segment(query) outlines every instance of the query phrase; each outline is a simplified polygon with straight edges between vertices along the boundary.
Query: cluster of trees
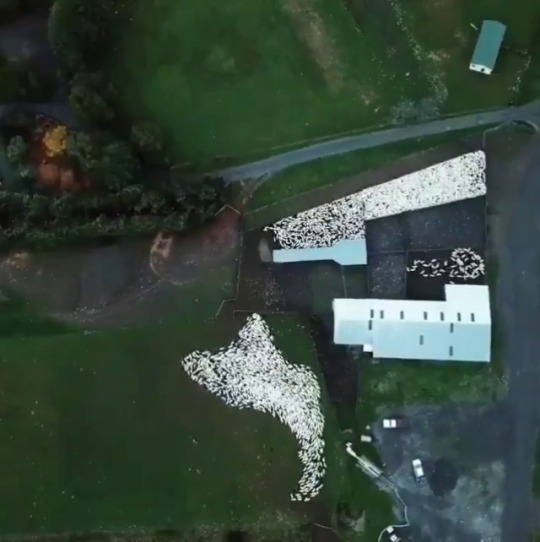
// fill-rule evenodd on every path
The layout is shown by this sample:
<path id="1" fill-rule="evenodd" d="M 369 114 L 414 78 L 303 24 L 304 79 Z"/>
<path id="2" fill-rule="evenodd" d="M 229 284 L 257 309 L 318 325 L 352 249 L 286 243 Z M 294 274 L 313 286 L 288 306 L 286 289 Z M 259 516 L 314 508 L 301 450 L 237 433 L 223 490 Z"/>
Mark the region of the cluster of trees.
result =
<path id="1" fill-rule="evenodd" d="M 37 241 L 41 244 L 53 243 L 59 240 L 127 234 L 148 233 L 160 228 L 179 230 L 197 226 L 213 218 L 225 203 L 223 191 L 217 181 L 209 179 L 195 183 L 173 183 L 159 190 L 151 189 L 141 184 L 133 184 L 117 190 L 99 194 L 81 194 L 69 193 L 53 196 L 38 192 L 32 194 L 20 192 L 0 191 L 0 234 L 6 239 L 24 239 L 28 241 Z"/>
<path id="2" fill-rule="evenodd" d="M 159 152 L 162 146 L 159 130 L 150 123 L 137 124 L 130 133 L 131 141 L 120 140 L 105 131 L 86 132 L 69 130 L 61 125 L 52 126 L 43 133 L 42 145 L 46 160 L 45 164 L 32 163 L 29 128 L 35 125 L 35 118 L 18 109 L 9 123 L 9 129 L 13 135 L 6 149 L 6 159 L 19 176 L 19 181 L 8 190 L 0 191 L 0 237 L 37 242 L 41 245 L 80 238 L 145 233 L 149 233 L 161 228 L 180 231 L 197 226 L 213 218 L 226 202 L 226 190 L 222 182 L 216 179 L 192 180 L 174 178 L 167 172 L 160 176 L 148 177 L 139 157 Z M 68 170 L 60 169 L 60 183 L 50 182 L 55 160 L 59 156 L 61 169 L 68 163 Z M 78 189 L 71 191 L 62 191 L 66 172 L 72 176 L 67 183 Z"/>
<path id="3" fill-rule="evenodd" d="M 108 64 L 110 52 L 118 47 L 115 40 L 121 33 L 122 27 L 130 22 L 131 14 L 140 0 L 95 0 L 91 2 L 84 0 L 58 0 L 51 15 L 50 39 L 59 60 L 62 77 L 68 84 L 70 105 L 77 117 L 84 125 L 106 131 L 127 142 L 133 147 L 133 151 L 142 163 L 154 166 L 165 166 L 169 165 L 163 134 L 159 127 L 152 123 L 126 117 L 123 113 L 124 108 L 120 97 L 116 88 L 104 74 L 102 68 Z"/>
<path id="4" fill-rule="evenodd" d="M 154 123 L 128 118 L 124 115 L 117 91 L 104 75 L 103 70 L 123 25 L 129 24 L 130 13 L 141 0 L 56 0 L 52 9 L 49 28 L 51 42 L 59 60 L 61 75 L 68 87 L 70 104 L 85 130 L 71 131 L 58 127 L 45 134 L 42 141 L 45 160 L 35 159 L 32 129 L 24 115 L 6 129 L 11 137 L 6 150 L 7 160 L 18 176 L 16 190 L 0 191 L 0 234 L 9 239 L 15 238 L 38 241 L 42 244 L 73 238 L 142 233 L 160 229 L 185 230 L 211 219 L 225 203 L 226 189 L 222 182 L 208 180 L 196 182 L 171 179 L 163 134 Z M 0 15 L 37 1 L 42 6 L 47 0 L 0 0 Z M 21 82 L 20 78 L 13 85 L 14 89 Z"/>
<path id="5" fill-rule="evenodd" d="M 63 125 L 55 127 L 45 133 L 43 143 L 47 156 L 51 158 L 60 155 L 67 156 L 76 173 L 81 174 L 86 178 L 91 179 L 94 190 L 100 192 L 120 189 L 134 182 L 141 174 L 142 169 L 140 156 L 152 156 L 161 150 L 161 140 L 158 129 L 150 123 L 141 123 L 133 126 L 131 142 L 117 139 L 106 133 L 89 133 L 73 131 L 69 132 Z M 10 164 L 19 170 L 21 177 L 30 176 L 33 169 L 29 163 L 29 146 L 20 134 L 11 138 L 7 146 L 7 158 Z"/>

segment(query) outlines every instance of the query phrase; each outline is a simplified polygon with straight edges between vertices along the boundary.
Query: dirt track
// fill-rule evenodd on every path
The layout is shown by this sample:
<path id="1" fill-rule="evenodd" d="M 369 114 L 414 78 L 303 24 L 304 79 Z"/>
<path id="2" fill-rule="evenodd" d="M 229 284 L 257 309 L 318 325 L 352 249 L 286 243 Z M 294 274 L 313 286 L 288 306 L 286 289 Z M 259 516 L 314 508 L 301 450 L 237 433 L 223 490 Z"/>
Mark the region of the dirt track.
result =
<path id="1" fill-rule="evenodd" d="M 0 288 L 13 290 L 64 320 L 90 327 L 120 327 L 133 324 L 159 321 L 163 307 L 170 306 L 171 293 L 185 286 L 189 287 L 207 273 L 235 265 L 240 239 L 238 214 L 231 209 L 226 209 L 214 223 L 192 235 L 159 236 L 165 243 L 154 242 L 155 238 L 124 239 L 110 245 L 95 245 L 37 253 L 13 251 L 0 257 Z"/>

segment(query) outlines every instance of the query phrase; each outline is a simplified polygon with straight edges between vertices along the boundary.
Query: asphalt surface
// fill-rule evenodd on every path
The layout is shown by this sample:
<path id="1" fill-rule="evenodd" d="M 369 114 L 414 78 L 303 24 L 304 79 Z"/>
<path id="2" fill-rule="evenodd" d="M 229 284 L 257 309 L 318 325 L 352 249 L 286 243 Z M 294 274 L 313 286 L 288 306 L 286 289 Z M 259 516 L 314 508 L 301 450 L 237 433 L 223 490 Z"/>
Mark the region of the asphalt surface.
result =
<path id="1" fill-rule="evenodd" d="M 81 127 L 68 103 L 46 103 L 24 102 L 16 102 L 12 103 L 0 105 L 0 122 L 8 116 L 14 110 L 18 107 L 20 107 L 27 111 L 49 117 L 71 128 L 79 128 Z"/>
<path id="2" fill-rule="evenodd" d="M 505 472 L 504 457 L 507 446 L 509 425 L 507 404 L 495 402 L 481 405 L 472 403 L 467 404 L 454 401 L 448 405 L 413 406 L 399 409 L 399 413 L 406 416 L 410 424 L 408 429 L 403 431 L 390 431 L 383 429 L 380 422 L 373 424 L 376 445 L 385 466 L 385 471 L 407 505 L 411 528 L 411 541 L 418 542 L 500 542 L 499 530 L 503 501 L 503 488 Z M 411 472 L 411 460 L 417 457 L 422 459 L 426 476 L 425 484 L 416 484 Z M 396 413 L 393 408 L 384 414 Z"/>
<path id="3" fill-rule="evenodd" d="M 229 182 L 237 182 L 245 180 L 254 180 L 273 175 L 292 166 L 323 158 L 401 141 L 413 138 L 439 134 L 463 129 L 520 121 L 533 122 L 537 127 L 540 116 L 540 100 L 520 107 L 511 107 L 483 113 L 478 113 L 445 119 L 432 121 L 425 123 L 382 130 L 356 136 L 346 137 L 315 144 L 299 149 L 279 154 L 262 160 L 220 170 L 212 173 L 213 176 L 218 176 Z"/>
<path id="4" fill-rule="evenodd" d="M 540 365 L 539 361 L 540 345 L 539 320 L 540 310 L 540 285 L 539 281 L 540 259 L 540 244 L 535 241 L 540 230 L 539 210 L 540 204 L 540 136 L 535 136 L 531 143 L 530 160 L 526 173 L 517 189 L 518 194 L 509 203 L 508 217 L 503 234 L 502 253 L 500 258 L 499 287 L 500 302 L 506 324 L 506 358 L 508 378 L 508 399 L 512 420 L 513 433 L 510 439 L 512 445 L 508 456 L 504 511 L 502 521 L 502 542 L 528 542 L 534 514 L 532 499 L 532 473 L 539 420 L 540 404 Z"/>

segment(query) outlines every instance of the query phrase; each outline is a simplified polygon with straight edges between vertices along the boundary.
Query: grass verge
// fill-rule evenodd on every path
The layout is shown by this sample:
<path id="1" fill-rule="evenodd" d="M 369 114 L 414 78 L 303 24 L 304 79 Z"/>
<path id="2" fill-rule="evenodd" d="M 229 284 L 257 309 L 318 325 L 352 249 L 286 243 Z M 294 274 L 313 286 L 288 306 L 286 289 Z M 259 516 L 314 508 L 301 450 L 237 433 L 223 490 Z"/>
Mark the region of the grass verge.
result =
<path id="1" fill-rule="evenodd" d="M 465 141 L 481 134 L 484 129 L 473 128 L 450 133 L 414 139 L 354 152 L 319 160 L 293 167 L 269 179 L 257 189 L 250 201 L 245 221 L 247 229 L 255 229 L 272 222 L 277 218 L 296 213 L 303 197 L 310 193 L 330 186 L 337 187 L 350 184 L 355 175 L 382 167 L 398 159 L 454 142 Z M 361 191 L 362 183 L 358 183 Z"/>

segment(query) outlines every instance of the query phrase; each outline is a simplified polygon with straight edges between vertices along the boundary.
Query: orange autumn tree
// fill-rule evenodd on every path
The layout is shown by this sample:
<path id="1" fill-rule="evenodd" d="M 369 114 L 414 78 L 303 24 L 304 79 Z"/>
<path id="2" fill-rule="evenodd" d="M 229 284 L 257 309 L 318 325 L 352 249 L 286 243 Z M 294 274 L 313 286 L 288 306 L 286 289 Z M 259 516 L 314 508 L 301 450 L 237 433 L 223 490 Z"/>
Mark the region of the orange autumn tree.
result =
<path id="1" fill-rule="evenodd" d="M 46 132 L 43 138 L 43 142 L 47 156 L 52 157 L 60 155 L 65 153 L 67 149 L 67 143 L 68 131 L 66 126 L 55 126 Z"/>

